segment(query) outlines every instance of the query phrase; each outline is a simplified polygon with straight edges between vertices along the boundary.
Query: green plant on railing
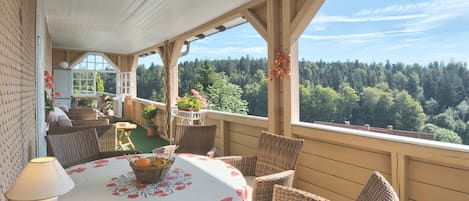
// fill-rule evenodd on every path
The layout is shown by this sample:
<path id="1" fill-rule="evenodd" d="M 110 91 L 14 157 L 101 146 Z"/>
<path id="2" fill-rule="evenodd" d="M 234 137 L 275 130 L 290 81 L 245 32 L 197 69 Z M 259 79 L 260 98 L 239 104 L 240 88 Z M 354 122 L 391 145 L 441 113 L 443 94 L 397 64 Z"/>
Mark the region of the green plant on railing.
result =
<path id="1" fill-rule="evenodd" d="M 145 124 L 149 127 L 151 127 L 155 126 L 155 125 L 152 120 L 157 114 L 157 108 L 153 104 L 145 107 L 142 112 L 142 117 L 144 118 L 145 122 Z"/>

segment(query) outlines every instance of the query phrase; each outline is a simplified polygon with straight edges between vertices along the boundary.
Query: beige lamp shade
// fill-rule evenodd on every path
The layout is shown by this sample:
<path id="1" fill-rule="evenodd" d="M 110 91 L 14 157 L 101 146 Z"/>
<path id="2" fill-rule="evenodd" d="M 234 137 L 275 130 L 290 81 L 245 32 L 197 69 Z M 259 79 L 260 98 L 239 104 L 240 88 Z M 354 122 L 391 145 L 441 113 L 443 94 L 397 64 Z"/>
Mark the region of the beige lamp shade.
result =
<path id="1" fill-rule="evenodd" d="M 55 157 L 43 157 L 37 158 L 31 160 L 5 195 L 10 200 L 40 200 L 55 197 L 69 192 L 74 186 L 74 182 L 59 163 Z"/>

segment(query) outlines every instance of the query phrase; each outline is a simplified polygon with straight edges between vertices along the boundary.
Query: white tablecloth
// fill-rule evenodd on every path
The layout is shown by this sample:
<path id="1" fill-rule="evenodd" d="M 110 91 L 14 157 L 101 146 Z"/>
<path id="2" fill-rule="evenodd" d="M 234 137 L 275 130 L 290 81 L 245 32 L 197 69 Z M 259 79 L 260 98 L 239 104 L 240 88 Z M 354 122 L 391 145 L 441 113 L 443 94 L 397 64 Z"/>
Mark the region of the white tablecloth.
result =
<path id="1" fill-rule="evenodd" d="M 126 156 L 116 157 L 94 161 L 74 166 L 66 169 L 69 174 L 75 182 L 75 188 L 70 192 L 58 198 L 62 201 L 85 201 L 126 200 L 147 200 L 170 201 L 186 201 L 190 200 L 211 201 L 217 201 L 246 200 L 248 196 L 248 188 L 242 174 L 234 167 L 221 161 L 203 156 L 188 154 L 178 154 L 174 163 L 163 180 L 156 184 L 137 184 L 132 170 Z"/>

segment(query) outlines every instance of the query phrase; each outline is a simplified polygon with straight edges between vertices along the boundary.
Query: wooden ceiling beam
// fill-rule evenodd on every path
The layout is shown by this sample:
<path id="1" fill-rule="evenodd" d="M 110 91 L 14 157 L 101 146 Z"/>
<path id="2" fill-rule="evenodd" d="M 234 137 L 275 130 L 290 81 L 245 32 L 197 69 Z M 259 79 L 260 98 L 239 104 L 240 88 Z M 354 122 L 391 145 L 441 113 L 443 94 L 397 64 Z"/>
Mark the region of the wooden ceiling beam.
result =
<path id="1" fill-rule="evenodd" d="M 246 19 L 267 42 L 268 33 L 267 35 L 267 24 L 260 19 L 255 12 L 250 9 L 244 10 L 242 14 Z"/>
<path id="2" fill-rule="evenodd" d="M 325 0 L 306 0 L 299 11 L 298 12 L 292 22 L 290 26 L 291 33 L 291 37 L 296 39 L 299 38 L 305 29 L 319 10 L 322 5 L 324 1 Z"/>

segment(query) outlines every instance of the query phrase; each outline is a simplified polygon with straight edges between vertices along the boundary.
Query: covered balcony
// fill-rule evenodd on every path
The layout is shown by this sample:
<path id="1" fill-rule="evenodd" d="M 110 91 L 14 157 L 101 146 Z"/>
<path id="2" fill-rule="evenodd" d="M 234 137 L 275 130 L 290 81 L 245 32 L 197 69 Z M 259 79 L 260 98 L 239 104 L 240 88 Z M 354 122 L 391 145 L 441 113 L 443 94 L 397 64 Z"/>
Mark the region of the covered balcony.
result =
<path id="1" fill-rule="evenodd" d="M 236 114 L 205 109 L 205 124 L 217 124 L 216 145 L 218 156 L 241 155 L 253 155 L 256 151 L 257 143 L 262 130 L 286 136 L 305 139 L 295 176 L 294 186 L 332 200 L 345 201 L 355 200 L 373 170 L 383 174 L 397 192 L 401 200 L 469 200 L 469 150 L 467 146 L 386 134 L 381 133 L 299 121 L 299 84 L 298 39 L 324 3 L 322 0 L 244 0 L 222 1 L 213 0 L 199 1 L 176 0 L 168 1 L 123 1 L 102 0 L 98 1 L 28 0 L 7 0 L 0 3 L 1 23 L 4 27 L 0 39 L 0 86 L 1 114 L 0 123 L 2 131 L 0 138 L 1 201 L 6 200 L 4 194 L 30 159 L 47 155 L 47 146 L 44 137 L 47 133 L 44 94 L 44 70 L 52 71 L 64 61 L 71 66 L 79 65 L 90 54 L 103 56 L 102 64 L 110 63 L 118 78 L 115 93 L 122 98 L 114 100 L 114 115 L 119 120 L 131 121 L 143 126 L 142 109 L 153 103 L 158 109 L 158 115 L 153 122 L 159 127 L 158 132 L 161 137 L 171 141 L 171 108 L 175 105 L 178 94 L 178 59 L 187 48 L 187 41 L 196 40 L 220 31 L 223 27 L 228 28 L 245 22 L 250 23 L 266 42 L 268 69 L 274 66 L 276 54 L 280 51 L 288 52 L 291 56 L 291 66 L 290 75 L 268 81 L 267 117 Z M 160 56 L 165 68 L 165 103 L 137 98 L 136 73 L 138 60 L 141 56 L 155 53 Z M 96 93 L 96 90 L 76 89 Z M 94 83 L 95 78 L 86 78 Z"/>

